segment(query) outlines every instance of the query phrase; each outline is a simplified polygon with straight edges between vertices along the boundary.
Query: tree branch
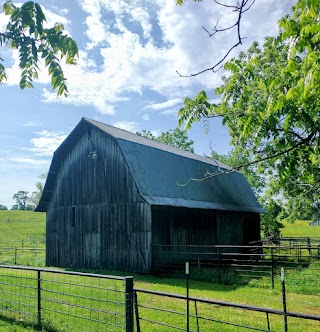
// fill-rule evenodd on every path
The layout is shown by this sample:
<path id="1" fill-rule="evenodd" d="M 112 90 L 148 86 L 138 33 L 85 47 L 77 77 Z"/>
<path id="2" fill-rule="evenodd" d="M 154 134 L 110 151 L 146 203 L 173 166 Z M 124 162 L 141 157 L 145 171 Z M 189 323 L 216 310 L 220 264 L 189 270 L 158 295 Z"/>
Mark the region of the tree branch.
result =
<path id="1" fill-rule="evenodd" d="M 180 74 L 176 69 L 176 71 L 179 76 L 184 78 L 197 76 L 204 73 L 208 71 L 212 71 L 214 73 L 221 69 L 222 64 L 233 50 L 237 47 L 242 44 L 242 40 L 246 37 L 241 37 L 241 22 L 242 14 L 248 11 L 252 6 L 255 2 L 255 0 L 243 0 L 235 6 L 227 5 L 216 0 L 214 0 L 215 3 L 221 6 L 228 8 L 233 8 L 233 11 L 238 12 L 238 17 L 236 23 L 226 28 L 218 29 L 217 24 L 218 26 L 219 19 L 213 29 L 213 31 L 211 34 L 206 28 L 202 28 L 208 33 L 209 37 L 213 37 L 216 33 L 223 32 L 233 29 L 233 28 L 237 28 L 237 36 L 238 38 L 236 43 L 232 46 L 228 50 L 223 57 L 212 66 L 208 68 L 202 70 L 196 73 L 185 75 Z"/>
<path id="2" fill-rule="evenodd" d="M 217 165 L 218 169 L 218 170 L 212 173 L 208 172 L 209 171 L 206 172 L 204 177 L 200 178 L 190 178 L 186 183 L 182 184 L 177 183 L 178 186 L 184 186 L 188 185 L 191 181 L 198 182 L 202 182 L 206 180 L 217 176 L 223 174 L 228 174 L 239 171 L 240 169 L 272 159 L 280 156 L 292 151 L 293 150 L 303 145 L 312 139 L 313 133 L 306 138 L 295 144 L 289 148 L 276 153 L 269 156 L 266 156 L 248 163 L 240 165 L 229 170 L 222 170 L 219 165 L 217 161 L 215 161 Z"/>

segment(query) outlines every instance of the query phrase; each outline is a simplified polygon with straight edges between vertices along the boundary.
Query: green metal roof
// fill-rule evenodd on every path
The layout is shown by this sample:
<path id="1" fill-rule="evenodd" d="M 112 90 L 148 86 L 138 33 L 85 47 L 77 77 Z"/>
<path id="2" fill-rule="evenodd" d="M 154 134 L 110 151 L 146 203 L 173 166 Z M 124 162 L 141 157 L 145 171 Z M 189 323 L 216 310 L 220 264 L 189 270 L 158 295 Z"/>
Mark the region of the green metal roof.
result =
<path id="1" fill-rule="evenodd" d="M 85 122 L 90 124 L 116 139 L 119 145 L 141 195 L 150 205 L 165 205 L 192 208 L 196 208 L 265 213 L 258 202 L 251 188 L 243 174 L 237 171 L 219 175 L 200 181 L 190 181 L 191 178 L 198 179 L 204 178 L 207 174 L 223 170 L 232 171 L 230 167 L 220 162 L 166 145 L 90 119 L 83 118 L 80 123 Z M 52 185 L 53 180 L 49 171 L 48 184 Z M 45 211 L 40 203 L 35 211 Z M 57 155 L 67 140 L 58 148 L 55 154 Z M 55 166 L 53 161 L 51 167 Z"/>
<path id="2" fill-rule="evenodd" d="M 194 181 L 189 179 L 203 179 L 209 173 L 214 173 L 222 169 L 212 163 L 212 161 L 209 163 L 159 149 L 125 140 L 118 139 L 119 144 L 141 194 L 150 205 L 165 205 L 195 208 L 241 211 L 248 211 L 252 212 L 263 213 L 264 211 L 259 204 L 252 190 L 243 174 L 236 172 L 221 174 L 206 179 L 202 181 Z"/>

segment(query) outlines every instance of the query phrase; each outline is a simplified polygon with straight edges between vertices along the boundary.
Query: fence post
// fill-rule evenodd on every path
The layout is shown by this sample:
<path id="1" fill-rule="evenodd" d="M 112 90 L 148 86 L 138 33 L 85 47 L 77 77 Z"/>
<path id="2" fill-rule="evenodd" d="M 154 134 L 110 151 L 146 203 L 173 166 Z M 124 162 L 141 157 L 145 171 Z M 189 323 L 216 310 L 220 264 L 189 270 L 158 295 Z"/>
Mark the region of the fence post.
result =
<path id="1" fill-rule="evenodd" d="M 14 261 L 15 266 L 17 263 L 17 248 L 15 248 Z"/>
<path id="2" fill-rule="evenodd" d="M 284 319 L 284 331 L 287 332 L 288 332 L 287 314 L 286 305 L 286 298 L 285 285 L 284 272 L 284 268 L 281 268 L 281 274 L 282 292 L 283 305 Z"/>
<path id="3" fill-rule="evenodd" d="M 37 309 L 38 313 L 37 317 L 37 321 L 39 329 L 40 330 L 42 329 L 42 325 L 41 308 L 41 271 L 39 270 L 37 270 L 37 305 Z"/>
<path id="4" fill-rule="evenodd" d="M 221 269 L 220 254 L 220 248 L 218 248 L 218 282 L 220 285 L 221 281 Z"/>
<path id="5" fill-rule="evenodd" d="M 189 262 L 186 262 L 185 264 L 186 282 L 186 321 L 186 331 L 189 332 Z"/>
<path id="6" fill-rule="evenodd" d="M 271 248 L 271 273 L 272 285 L 272 289 L 274 289 L 274 274 L 275 276 L 274 269 L 274 259 L 273 252 L 273 248 Z"/>
<path id="7" fill-rule="evenodd" d="M 125 306 L 126 326 L 126 332 L 133 332 L 134 330 L 133 309 L 134 311 L 133 304 L 133 295 L 134 297 L 133 290 L 133 277 L 125 277 Z"/>
<path id="8" fill-rule="evenodd" d="M 136 324 L 137 328 L 137 332 L 140 332 L 141 331 L 140 326 L 140 320 L 139 316 L 138 303 L 137 293 L 138 292 L 134 291 L 134 300 L 135 312 Z"/>

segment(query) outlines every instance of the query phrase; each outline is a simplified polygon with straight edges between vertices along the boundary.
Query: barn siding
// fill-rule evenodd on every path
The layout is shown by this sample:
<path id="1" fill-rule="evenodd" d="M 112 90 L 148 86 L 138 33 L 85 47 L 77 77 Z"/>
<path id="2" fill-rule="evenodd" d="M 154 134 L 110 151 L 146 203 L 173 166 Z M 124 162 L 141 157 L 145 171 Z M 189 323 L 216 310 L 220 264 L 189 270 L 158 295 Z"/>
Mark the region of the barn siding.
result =
<path id="1" fill-rule="evenodd" d="M 47 265 L 54 266 L 86 267 L 93 268 L 106 268 L 122 270 L 143 272 L 149 270 L 151 265 L 151 213 L 149 205 L 142 199 L 131 175 L 121 151 L 115 139 L 98 130 L 92 128 L 83 131 L 74 143 L 69 148 L 65 158 L 61 160 L 54 188 L 47 211 Z M 98 159 L 94 160 L 87 156 L 93 151 L 97 151 Z"/>

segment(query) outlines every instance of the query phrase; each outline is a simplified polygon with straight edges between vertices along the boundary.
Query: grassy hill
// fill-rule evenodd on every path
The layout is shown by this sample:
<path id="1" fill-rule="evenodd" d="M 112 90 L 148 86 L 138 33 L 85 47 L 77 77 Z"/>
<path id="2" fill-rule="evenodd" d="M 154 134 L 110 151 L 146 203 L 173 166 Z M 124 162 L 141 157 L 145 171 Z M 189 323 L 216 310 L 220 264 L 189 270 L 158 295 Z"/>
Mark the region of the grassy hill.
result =
<path id="1" fill-rule="evenodd" d="M 298 220 L 293 223 L 286 222 L 282 222 L 284 226 L 285 227 L 281 229 L 281 236 L 284 237 L 305 237 L 316 238 L 320 238 L 320 226 L 311 226 L 309 225 L 310 221 L 302 220 Z"/>
<path id="2" fill-rule="evenodd" d="M 30 211 L 13 211 L 9 210 L 2 211 L 1 209 L 0 214 L 0 246 L 2 247 L 6 246 L 10 247 L 19 243 L 22 244 L 23 241 L 25 245 L 35 244 L 37 241 L 37 244 L 44 244 L 45 234 L 45 213 L 37 213 Z"/>

